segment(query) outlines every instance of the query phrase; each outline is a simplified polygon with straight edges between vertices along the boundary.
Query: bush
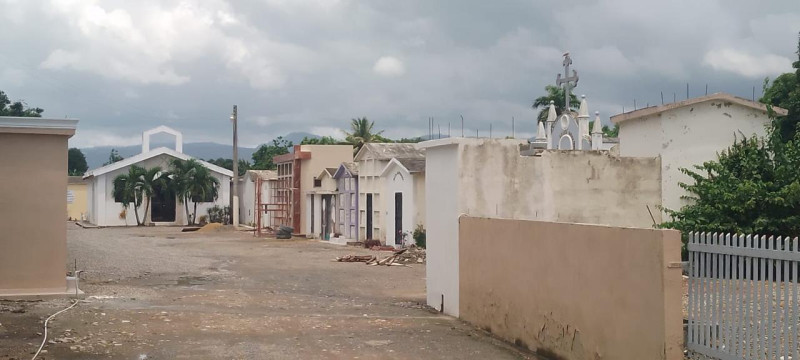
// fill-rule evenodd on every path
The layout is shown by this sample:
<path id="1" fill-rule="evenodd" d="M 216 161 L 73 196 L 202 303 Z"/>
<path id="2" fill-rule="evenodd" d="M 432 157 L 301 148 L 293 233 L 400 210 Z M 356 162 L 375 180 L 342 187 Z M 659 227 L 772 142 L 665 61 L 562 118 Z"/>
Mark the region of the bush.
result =
<path id="1" fill-rule="evenodd" d="M 422 224 L 418 224 L 414 231 L 412 236 L 417 247 L 424 248 L 426 247 L 426 230 Z"/>
<path id="2" fill-rule="evenodd" d="M 230 206 L 221 207 L 216 205 L 208 209 L 208 223 L 215 223 L 230 224 Z"/>

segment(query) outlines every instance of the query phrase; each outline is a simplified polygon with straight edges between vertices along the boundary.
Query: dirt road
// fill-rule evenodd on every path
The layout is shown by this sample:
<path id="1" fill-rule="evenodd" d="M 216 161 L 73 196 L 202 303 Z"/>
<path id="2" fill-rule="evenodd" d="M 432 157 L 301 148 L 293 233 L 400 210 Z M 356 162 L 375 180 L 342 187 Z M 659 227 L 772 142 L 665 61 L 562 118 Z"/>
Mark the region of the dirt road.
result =
<path id="1" fill-rule="evenodd" d="M 41 359 L 521 359 L 529 356 L 461 322 L 425 308 L 425 266 L 419 263 L 406 267 L 373 267 L 358 263 L 331 262 L 334 257 L 349 254 L 375 254 L 368 250 L 337 246 L 309 240 L 286 241 L 255 239 L 248 233 L 227 231 L 211 233 L 181 233 L 179 228 L 138 228 L 82 229 L 70 224 L 68 232 L 70 267 L 76 259 L 79 269 L 86 270 L 82 287 L 87 296 L 83 302 L 51 322 L 49 340 Z M 0 302 L 0 359 L 29 359 L 41 341 L 42 323 L 47 316 L 69 305 L 68 299 L 39 302 Z"/>

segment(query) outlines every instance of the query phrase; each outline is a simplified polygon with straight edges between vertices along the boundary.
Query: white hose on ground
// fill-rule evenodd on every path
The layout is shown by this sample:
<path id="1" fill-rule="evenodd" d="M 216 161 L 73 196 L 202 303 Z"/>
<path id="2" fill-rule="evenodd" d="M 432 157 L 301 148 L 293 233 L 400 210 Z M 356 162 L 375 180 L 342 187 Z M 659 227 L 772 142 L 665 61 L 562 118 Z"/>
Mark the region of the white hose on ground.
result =
<path id="1" fill-rule="evenodd" d="M 40 346 L 37 351 L 32 358 L 32 360 L 35 360 L 43 348 L 47 340 L 47 325 L 50 320 L 56 316 L 72 308 L 78 304 L 79 300 L 75 300 L 71 305 L 64 309 L 55 313 L 46 319 L 44 323 L 44 327 L 43 340 Z"/>

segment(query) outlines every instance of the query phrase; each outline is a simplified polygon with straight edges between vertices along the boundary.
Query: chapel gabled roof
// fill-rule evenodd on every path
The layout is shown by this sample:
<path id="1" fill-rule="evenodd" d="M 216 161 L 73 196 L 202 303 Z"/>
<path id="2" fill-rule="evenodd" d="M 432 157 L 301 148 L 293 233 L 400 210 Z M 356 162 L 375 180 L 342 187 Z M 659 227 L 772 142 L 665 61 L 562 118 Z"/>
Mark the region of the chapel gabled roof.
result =
<path id="1" fill-rule="evenodd" d="M 167 155 L 186 161 L 194 158 L 190 156 L 165 147 L 161 147 L 150 151 L 132 156 L 111 164 L 87 171 L 84 176 L 84 179 L 105 174 L 125 167 L 130 166 L 151 158 L 161 155 Z M 232 171 L 204 161 L 196 159 L 201 165 L 212 171 L 229 177 L 233 177 L 233 173 Z"/>

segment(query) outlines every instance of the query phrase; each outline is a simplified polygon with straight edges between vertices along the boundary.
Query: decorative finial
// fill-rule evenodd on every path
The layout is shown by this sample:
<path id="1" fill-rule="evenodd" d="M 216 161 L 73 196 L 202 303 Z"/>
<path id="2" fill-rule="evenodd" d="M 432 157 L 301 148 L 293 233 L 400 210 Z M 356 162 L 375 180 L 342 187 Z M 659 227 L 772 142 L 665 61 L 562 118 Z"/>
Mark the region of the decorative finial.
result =
<path id="1" fill-rule="evenodd" d="M 582 100 L 581 100 L 578 114 L 578 118 L 589 118 L 588 106 L 585 95 L 582 95 Z"/>
<path id="2" fill-rule="evenodd" d="M 595 118 L 592 131 L 592 134 L 602 134 L 602 124 L 601 120 L 599 116 L 599 112 L 597 110 L 595 113 Z"/>
<path id="3" fill-rule="evenodd" d="M 549 107 L 547 119 L 546 121 L 549 123 L 552 123 L 556 121 L 558 115 L 557 114 L 556 108 L 554 104 L 554 101 L 551 100 Z"/>

